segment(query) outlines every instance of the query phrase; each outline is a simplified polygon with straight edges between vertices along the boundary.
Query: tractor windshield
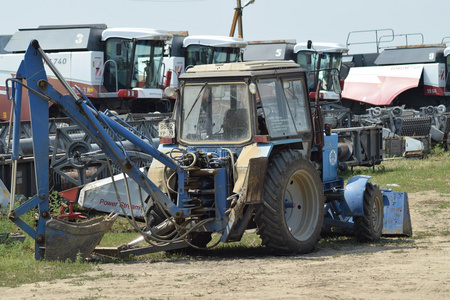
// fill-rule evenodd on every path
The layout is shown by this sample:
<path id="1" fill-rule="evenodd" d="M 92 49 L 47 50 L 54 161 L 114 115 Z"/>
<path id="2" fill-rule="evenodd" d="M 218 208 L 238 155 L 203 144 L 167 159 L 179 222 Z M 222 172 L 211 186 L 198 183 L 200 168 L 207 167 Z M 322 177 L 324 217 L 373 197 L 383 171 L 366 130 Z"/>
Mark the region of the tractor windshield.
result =
<path id="1" fill-rule="evenodd" d="M 220 143 L 224 144 L 237 143 L 241 143 L 250 140 L 251 135 L 250 132 L 249 98 L 248 85 L 241 83 L 205 83 L 203 84 L 193 84 L 185 85 L 182 90 L 180 138 L 185 142 L 190 143 Z"/>

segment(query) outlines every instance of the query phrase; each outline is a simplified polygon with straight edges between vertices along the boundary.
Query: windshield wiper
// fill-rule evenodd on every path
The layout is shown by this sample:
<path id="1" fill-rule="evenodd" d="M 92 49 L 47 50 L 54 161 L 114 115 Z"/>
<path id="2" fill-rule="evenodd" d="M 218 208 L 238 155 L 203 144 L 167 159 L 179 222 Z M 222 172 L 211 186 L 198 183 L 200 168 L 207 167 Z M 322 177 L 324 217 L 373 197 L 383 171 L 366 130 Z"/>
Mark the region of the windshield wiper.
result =
<path id="1" fill-rule="evenodd" d="M 208 83 L 206 81 L 205 83 L 202 87 L 197 96 L 189 112 L 185 118 L 186 121 L 187 119 L 195 106 L 198 100 L 199 99 L 202 92 Z"/>

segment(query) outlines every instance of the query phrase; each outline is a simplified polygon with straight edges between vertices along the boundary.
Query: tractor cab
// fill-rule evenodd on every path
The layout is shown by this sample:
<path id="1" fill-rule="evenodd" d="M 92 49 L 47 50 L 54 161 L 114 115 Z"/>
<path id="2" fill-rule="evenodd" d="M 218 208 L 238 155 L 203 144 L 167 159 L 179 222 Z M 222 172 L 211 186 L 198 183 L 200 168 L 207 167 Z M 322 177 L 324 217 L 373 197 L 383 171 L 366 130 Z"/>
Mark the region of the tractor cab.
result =
<path id="1" fill-rule="evenodd" d="M 297 139 L 309 144 L 311 137 L 311 123 L 309 103 L 307 95 L 305 72 L 298 65 L 291 61 L 268 61 L 264 62 L 253 62 L 196 66 L 190 69 L 180 77 L 180 90 L 177 110 L 175 114 L 177 122 L 177 139 L 179 143 L 187 145 L 237 145 L 242 146 L 256 142 L 265 142 L 284 139 Z"/>
<path id="2" fill-rule="evenodd" d="M 315 43 L 312 45 L 309 41 L 308 43 L 299 43 L 295 45 L 294 50 L 295 60 L 300 66 L 308 71 L 308 87 L 310 92 L 315 91 L 319 81 L 321 82 L 320 91 L 320 98 L 326 100 L 339 100 L 340 94 L 337 92 L 340 88 L 339 83 L 332 79 L 338 75 L 341 67 L 343 53 L 347 53 L 349 50 L 342 45 L 333 43 Z"/>

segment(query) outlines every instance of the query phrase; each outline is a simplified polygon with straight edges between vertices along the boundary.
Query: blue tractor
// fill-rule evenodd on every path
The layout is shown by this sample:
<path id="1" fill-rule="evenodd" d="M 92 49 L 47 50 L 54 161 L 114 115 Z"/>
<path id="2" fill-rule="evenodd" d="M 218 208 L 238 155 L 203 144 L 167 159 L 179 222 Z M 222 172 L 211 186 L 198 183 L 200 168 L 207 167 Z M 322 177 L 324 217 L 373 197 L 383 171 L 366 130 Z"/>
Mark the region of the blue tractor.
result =
<path id="1" fill-rule="evenodd" d="M 38 194 L 20 206 L 11 205 L 9 218 L 36 240 L 36 258 L 59 259 L 73 258 L 78 252 L 87 257 L 93 250 L 99 253 L 112 252 L 118 255 L 137 254 L 184 247 L 206 248 L 211 246 L 211 234 L 220 233 L 219 242 L 239 241 L 247 229 L 255 228 L 264 245 L 274 254 L 289 255 L 314 251 L 323 231 L 354 233 L 360 241 L 377 241 L 382 234 L 412 235 L 406 194 L 381 189 L 366 176 L 355 176 L 346 183 L 337 175 L 338 159 L 338 136 L 323 122 L 318 99 L 311 104 L 307 88 L 305 71 L 292 61 L 263 61 L 195 66 L 179 77 L 179 89 L 166 89 L 167 96 L 177 95 L 176 106 L 172 117 L 159 124 L 160 145 L 155 147 L 151 140 L 121 121 L 111 111 L 100 112 L 93 107 L 88 98 L 68 85 L 48 59 L 35 39 L 31 44 L 12 84 L 16 113 L 20 114 L 20 100 L 23 86 L 29 91 L 32 115 Z M 138 200 L 145 220 L 145 228 L 135 227 L 141 234 L 140 238 L 124 246 L 112 249 L 94 248 L 116 216 L 110 216 L 104 220 L 73 224 L 52 218 L 48 212 L 48 145 L 45 141 L 48 102 L 55 104 L 86 132 L 99 146 L 111 163 L 136 182 L 146 196 Z M 115 136 L 127 139 L 144 153 L 154 158 L 148 171 L 142 171 L 129 158 L 122 144 L 116 142 Z M 68 96 L 61 95 L 48 83 L 43 62 L 54 72 L 68 92 Z M 33 228 L 21 221 L 21 214 L 38 205 L 39 217 L 37 228 Z M 133 207 L 131 198 L 128 203 L 118 197 L 117 202 L 120 207 Z M 134 246 L 143 239 L 150 243 L 148 247 Z M 18 160 L 14 145 L 18 139 L 14 138 L 12 160 Z M 13 133 L 20 132 L 17 124 Z M 130 219 L 134 219 L 132 208 Z"/>

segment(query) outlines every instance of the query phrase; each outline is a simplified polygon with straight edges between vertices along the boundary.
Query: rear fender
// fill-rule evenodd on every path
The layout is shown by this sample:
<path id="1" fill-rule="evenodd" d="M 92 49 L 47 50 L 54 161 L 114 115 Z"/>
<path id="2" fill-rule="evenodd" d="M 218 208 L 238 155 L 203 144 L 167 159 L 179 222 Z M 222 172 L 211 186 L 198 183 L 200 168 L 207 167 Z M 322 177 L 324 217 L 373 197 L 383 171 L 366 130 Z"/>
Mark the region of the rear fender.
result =
<path id="1" fill-rule="evenodd" d="M 260 144 L 254 143 L 243 148 L 236 162 L 237 178 L 233 191 L 235 193 L 241 193 L 241 190 L 244 186 L 244 181 L 247 175 L 248 169 L 250 164 L 250 160 L 254 158 L 262 158 L 260 157 L 268 158 L 272 150 L 273 146 L 272 144 Z M 264 174 L 260 174 L 263 181 L 264 179 L 262 176 L 265 176 L 265 172 Z M 266 165 L 268 160 L 265 160 Z"/>
<path id="2" fill-rule="evenodd" d="M 363 205 L 364 198 L 364 194 L 366 187 L 367 183 L 372 176 L 360 175 L 353 177 L 348 181 L 344 191 L 344 197 L 346 205 L 345 206 L 345 215 L 349 216 L 362 215 L 364 214 Z"/>

